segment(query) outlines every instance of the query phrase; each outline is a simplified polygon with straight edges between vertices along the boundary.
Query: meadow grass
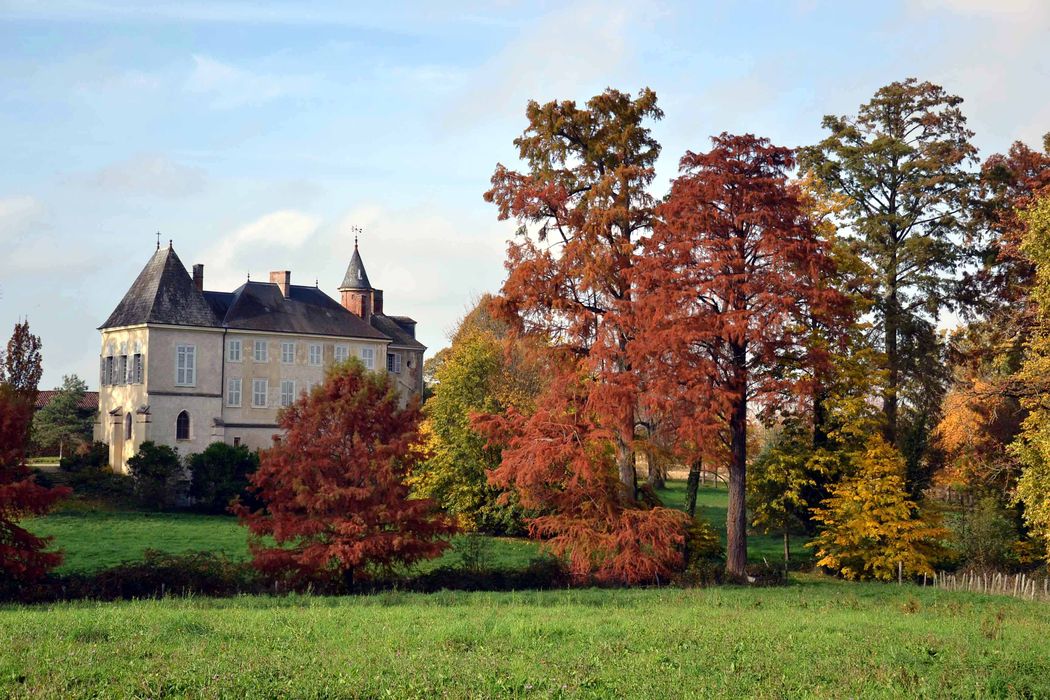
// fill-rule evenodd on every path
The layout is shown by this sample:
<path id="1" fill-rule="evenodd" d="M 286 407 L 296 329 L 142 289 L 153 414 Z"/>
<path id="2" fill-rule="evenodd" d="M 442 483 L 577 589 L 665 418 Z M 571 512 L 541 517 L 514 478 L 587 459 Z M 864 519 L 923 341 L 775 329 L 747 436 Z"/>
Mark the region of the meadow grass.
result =
<path id="1" fill-rule="evenodd" d="M 248 559 L 247 532 L 234 517 L 185 513 L 159 513 L 91 507 L 75 507 L 71 505 L 47 516 L 26 521 L 27 527 L 36 534 L 55 538 L 53 547 L 64 551 L 64 560 L 58 572 L 93 571 L 129 561 L 142 560 L 145 549 L 153 549 L 173 554 L 191 551 L 205 551 L 222 554 L 236 561 Z M 540 553 L 537 543 L 515 538 L 488 538 L 481 559 L 489 567 L 522 568 Z M 710 521 L 725 539 L 727 493 L 725 486 L 700 488 L 698 496 L 698 513 Z M 782 545 L 779 537 L 751 534 L 748 539 L 749 558 L 754 561 L 780 562 L 782 555 Z M 455 538 L 452 549 L 438 559 L 418 565 L 417 570 L 426 571 L 442 566 L 456 566 L 462 559 L 465 544 L 461 538 Z M 670 481 L 659 494 L 667 507 L 684 508 L 685 482 Z M 795 544 L 801 557 L 808 556 L 799 541 Z"/>
<path id="2" fill-rule="evenodd" d="M 642 589 L 491 593 L 384 594 L 341 598 L 310 597 L 209 599 L 178 598 L 103 604 L 73 603 L 42 607 L 0 607 L 0 698 L 152 697 L 228 698 L 529 697 L 647 698 L 742 697 L 1050 697 L 1050 605 L 892 584 L 849 584 L 806 576 L 783 588 Z"/>

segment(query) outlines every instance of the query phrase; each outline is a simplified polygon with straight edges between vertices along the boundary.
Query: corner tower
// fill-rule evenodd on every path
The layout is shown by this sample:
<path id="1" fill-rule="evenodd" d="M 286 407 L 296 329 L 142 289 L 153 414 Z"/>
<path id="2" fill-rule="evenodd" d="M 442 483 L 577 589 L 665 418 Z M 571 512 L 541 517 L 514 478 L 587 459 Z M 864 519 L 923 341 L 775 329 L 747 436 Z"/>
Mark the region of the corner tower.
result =
<path id="1" fill-rule="evenodd" d="M 373 301 L 374 291 L 370 284 L 359 252 L 357 239 L 355 236 L 355 249 L 340 288 L 342 306 L 365 321 L 370 323 L 373 310 Z"/>

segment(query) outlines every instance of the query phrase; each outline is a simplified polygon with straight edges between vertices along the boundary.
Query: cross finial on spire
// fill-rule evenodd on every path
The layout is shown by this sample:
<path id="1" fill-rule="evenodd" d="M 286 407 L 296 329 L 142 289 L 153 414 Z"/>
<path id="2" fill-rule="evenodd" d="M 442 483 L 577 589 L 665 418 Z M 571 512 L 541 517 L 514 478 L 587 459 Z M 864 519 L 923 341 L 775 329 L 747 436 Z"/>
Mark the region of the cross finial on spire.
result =
<path id="1" fill-rule="evenodd" d="M 161 238 L 161 234 L 159 230 L 156 233 L 157 240 L 156 244 L 156 248 L 159 252 L 160 248 Z"/>
<path id="2" fill-rule="evenodd" d="M 173 239 L 169 239 L 169 249 L 173 249 Z"/>

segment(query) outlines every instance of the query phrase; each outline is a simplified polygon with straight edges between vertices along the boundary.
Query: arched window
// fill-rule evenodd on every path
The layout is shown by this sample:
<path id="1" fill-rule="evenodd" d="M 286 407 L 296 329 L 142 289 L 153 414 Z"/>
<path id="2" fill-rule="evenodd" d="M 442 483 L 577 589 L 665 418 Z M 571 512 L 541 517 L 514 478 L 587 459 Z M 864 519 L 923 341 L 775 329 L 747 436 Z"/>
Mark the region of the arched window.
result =
<path id="1" fill-rule="evenodd" d="M 188 412 L 183 411 L 179 413 L 176 422 L 176 440 L 190 440 L 190 418 Z"/>
<path id="2" fill-rule="evenodd" d="M 124 439 L 129 441 L 132 437 L 132 414 L 128 412 L 125 416 L 124 425 Z"/>

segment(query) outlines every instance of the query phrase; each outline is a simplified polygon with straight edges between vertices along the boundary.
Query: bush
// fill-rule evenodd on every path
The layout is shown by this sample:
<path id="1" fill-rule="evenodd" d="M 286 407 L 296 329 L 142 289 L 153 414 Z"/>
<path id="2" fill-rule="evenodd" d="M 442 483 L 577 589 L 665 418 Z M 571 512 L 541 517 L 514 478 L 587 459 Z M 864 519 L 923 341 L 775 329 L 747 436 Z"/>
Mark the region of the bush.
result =
<path id="1" fill-rule="evenodd" d="M 82 497 L 100 499 L 119 505 L 124 505 L 133 500 L 135 496 L 135 483 L 132 477 L 112 472 L 107 469 L 86 469 L 73 473 L 68 479 L 68 484 L 72 487 L 75 494 Z"/>
<path id="2" fill-rule="evenodd" d="M 185 473 L 177 452 L 169 446 L 157 444 L 151 441 L 146 441 L 139 447 L 139 452 L 128 460 L 128 467 L 134 478 L 134 492 L 143 507 L 159 510 L 170 508 L 179 501 L 185 487 Z"/>
<path id="3" fill-rule="evenodd" d="M 995 496 L 984 496 L 971 509 L 951 519 L 949 525 L 953 535 L 953 547 L 959 556 L 961 564 L 968 568 L 989 571 L 999 571 L 1016 566 L 1018 562 L 1014 549 L 1019 537 L 1017 529 L 1009 513 Z"/>
<path id="4" fill-rule="evenodd" d="M 59 463 L 61 470 L 74 473 L 86 470 L 96 471 L 109 467 L 109 444 L 97 441 L 93 443 L 81 443 L 71 455 L 62 458 Z"/>
<path id="5" fill-rule="evenodd" d="M 251 496 L 245 493 L 249 475 L 255 472 L 259 465 L 259 454 L 249 451 L 245 446 L 232 446 L 222 442 L 216 442 L 209 445 L 203 452 L 187 456 L 187 466 L 190 472 L 189 496 L 202 511 L 215 514 L 226 513 L 232 499 L 239 497 L 252 510 L 258 508 Z"/>

